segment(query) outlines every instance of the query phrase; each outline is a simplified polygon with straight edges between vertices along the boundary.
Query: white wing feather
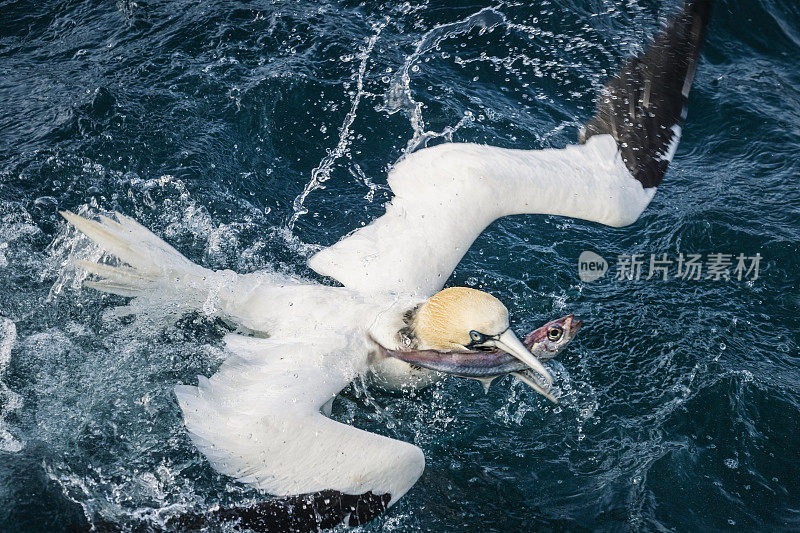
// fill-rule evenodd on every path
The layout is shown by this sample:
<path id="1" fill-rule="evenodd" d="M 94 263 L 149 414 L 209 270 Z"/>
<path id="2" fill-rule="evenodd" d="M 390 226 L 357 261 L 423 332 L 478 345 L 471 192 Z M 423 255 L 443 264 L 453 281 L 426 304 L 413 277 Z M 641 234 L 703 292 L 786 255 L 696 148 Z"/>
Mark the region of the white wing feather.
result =
<path id="1" fill-rule="evenodd" d="M 506 215 L 532 213 L 568 216 L 621 227 L 635 221 L 651 200 L 656 188 L 645 189 L 630 173 L 621 158 L 614 140 L 610 135 L 595 135 L 586 144 L 538 151 L 506 149 L 474 144 L 448 143 L 416 152 L 397 164 L 387 179 L 395 196 L 386 207 L 386 213 L 368 225 L 355 231 L 332 246 L 319 252 L 309 260 L 309 266 L 320 274 L 334 278 L 347 287 L 366 292 L 400 292 L 425 298 L 440 289 L 472 243 L 491 222 Z"/>
<path id="2" fill-rule="evenodd" d="M 391 494 L 390 506 L 413 485 L 424 469 L 424 457 L 419 447 L 350 427 L 327 418 L 319 411 L 357 376 L 367 369 L 366 351 L 352 350 L 340 338 L 321 341 L 259 339 L 228 334 L 226 341 L 231 355 L 210 379 L 201 378 L 198 387 L 178 386 L 175 391 L 192 439 L 216 470 L 276 496 L 284 496 L 334 490 L 347 494 Z"/>

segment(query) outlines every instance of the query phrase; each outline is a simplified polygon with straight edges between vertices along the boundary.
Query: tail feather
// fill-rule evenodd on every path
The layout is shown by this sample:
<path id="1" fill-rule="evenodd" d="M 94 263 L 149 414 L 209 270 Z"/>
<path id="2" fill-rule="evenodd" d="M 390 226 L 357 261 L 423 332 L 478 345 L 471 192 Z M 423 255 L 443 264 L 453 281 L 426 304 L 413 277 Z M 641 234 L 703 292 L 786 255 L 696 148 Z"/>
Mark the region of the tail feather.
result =
<path id="1" fill-rule="evenodd" d="M 134 269 L 122 266 L 112 266 L 107 264 L 90 262 L 90 261 L 79 260 L 74 263 L 90 273 L 110 279 L 125 279 L 147 281 L 148 277 L 139 273 Z"/>
<path id="2" fill-rule="evenodd" d="M 107 281 L 87 281 L 82 285 L 100 291 L 127 297 L 137 297 L 142 295 L 143 291 L 139 288 L 135 288 L 128 284 L 120 283 L 115 283 Z"/>
<path id="3" fill-rule="evenodd" d="M 191 262 L 183 256 L 179 252 L 134 220 L 116 212 L 117 221 L 102 215 L 99 222 L 87 219 L 68 211 L 61 211 L 65 219 L 104 249 L 140 272 L 149 273 L 161 272 L 167 267 L 194 270 L 206 270 Z"/>
<path id="4" fill-rule="evenodd" d="M 89 287 L 102 291 L 129 297 L 151 296 L 157 298 L 168 298 L 180 293 L 178 300 L 183 304 L 197 305 L 202 304 L 208 290 L 210 280 L 215 273 L 188 260 L 182 254 L 130 217 L 116 213 L 117 220 L 101 215 L 98 220 L 91 220 L 63 210 L 62 215 L 65 219 L 102 248 L 127 265 L 115 266 L 78 260 L 75 264 L 100 278 L 84 284 Z"/>

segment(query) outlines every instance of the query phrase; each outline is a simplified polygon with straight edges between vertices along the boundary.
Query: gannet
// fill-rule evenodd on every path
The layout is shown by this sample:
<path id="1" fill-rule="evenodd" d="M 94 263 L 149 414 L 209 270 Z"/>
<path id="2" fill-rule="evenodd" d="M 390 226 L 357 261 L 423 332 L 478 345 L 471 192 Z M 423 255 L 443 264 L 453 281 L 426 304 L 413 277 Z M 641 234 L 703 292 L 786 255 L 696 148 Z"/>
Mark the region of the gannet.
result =
<path id="1" fill-rule="evenodd" d="M 174 389 L 191 439 L 217 471 L 278 497 L 253 507 L 210 510 L 193 518 L 239 519 L 244 526 L 264 529 L 281 520 L 280 528 L 290 530 L 364 524 L 395 503 L 420 478 L 425 462 L 422 450 L 411 444 L 360 430 L 329 419 L 332 401 L 356 377 L 371 373 L 382 387 L 426 386 L 443 372 L 468 377 L 488 378 L 511 371 L 546 395 L 553 378 L 539 358 L 546 359 L 547 347 L 531 342 L 527 348 L 510 329 L 507 307 L 488 293 L 464 287 L 442 287 L 475 238 L 494 220 L 512 214 L 545 214 L 572 217 L 617 227 L 634 223 L 650 202 L 675 152 L 713 0 L 689 0 L 641 54 L 628 61 L 601 91 L 594 117 L 579 131 L 579 144 L 561 149 L 521 150 L 466 143 L 448 143 L 414 152 L 396 164 L 387 177 L 394 196 L 382 216 L 310 257 L 309 267 L 341 285 L 311 283 L 265 273 L 237 274 L 231 271 L 213 271 L 193 263 L 134 220 L 123 215 L 90 220 L 65 211 L 65 218 L 123 264 L 82 263 L 82 267 L 98 277 L 87 286 L 144 301 L 152 297 L 175 305 L 176 313 L 201 308 L 238 326 L 240 331 L 225 337 L 229 356 L 211 378 L 199 377 L 197 386 L 179 385 Z M 553 342 L 568 341 L 581 324 L 568 316 L 550 333 Z"/>

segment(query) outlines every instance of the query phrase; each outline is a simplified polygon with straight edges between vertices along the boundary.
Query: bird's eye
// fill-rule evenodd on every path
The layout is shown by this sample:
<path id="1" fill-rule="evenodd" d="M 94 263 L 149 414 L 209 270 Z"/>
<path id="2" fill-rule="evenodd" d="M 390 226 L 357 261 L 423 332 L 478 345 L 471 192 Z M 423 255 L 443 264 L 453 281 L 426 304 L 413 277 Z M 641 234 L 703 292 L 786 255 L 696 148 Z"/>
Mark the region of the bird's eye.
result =
<path id="1" fill-rule="evenodd" d="M 477 342 L 481 341 L 483 337 L 483 335 L 475 330 L 471 330 L 469 334 L 472 341 Z"/>
<path id="2" fill-rule="evenodd" d="M 553 326 L 547 330 L 547 336 L 548 340 L 553 341 L 558 341 L 562 337 L 563 333 L 563 329 L 559 326 Z"/>

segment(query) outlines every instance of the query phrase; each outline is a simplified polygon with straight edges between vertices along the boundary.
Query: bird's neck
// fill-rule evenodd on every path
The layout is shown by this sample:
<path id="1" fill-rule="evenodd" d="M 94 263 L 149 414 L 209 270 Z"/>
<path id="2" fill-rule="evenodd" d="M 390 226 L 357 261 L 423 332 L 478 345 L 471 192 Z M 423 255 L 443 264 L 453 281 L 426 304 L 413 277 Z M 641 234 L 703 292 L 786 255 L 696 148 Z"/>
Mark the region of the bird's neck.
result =
<path id="1" fill-rule="evenodd" d="M 416 329 L 416 321 L 421 304 L 417 304 L 404 312 L 402 316 L 403 324 L 397 335 L 399 345 L 408 349 L 417 349 L 419 346 L 419 341 Z"/>

